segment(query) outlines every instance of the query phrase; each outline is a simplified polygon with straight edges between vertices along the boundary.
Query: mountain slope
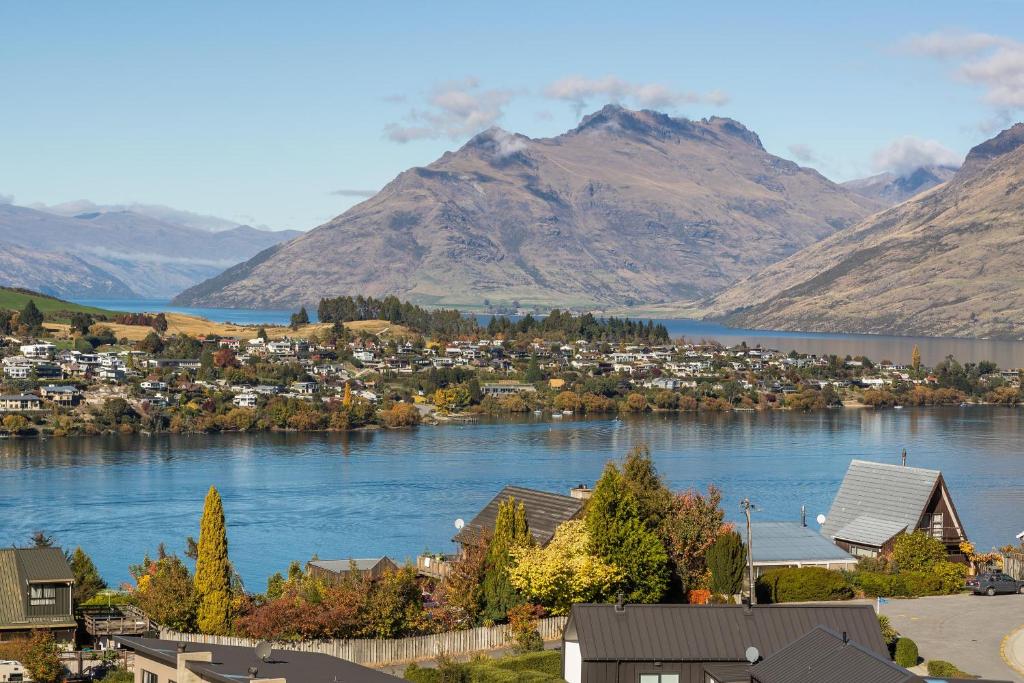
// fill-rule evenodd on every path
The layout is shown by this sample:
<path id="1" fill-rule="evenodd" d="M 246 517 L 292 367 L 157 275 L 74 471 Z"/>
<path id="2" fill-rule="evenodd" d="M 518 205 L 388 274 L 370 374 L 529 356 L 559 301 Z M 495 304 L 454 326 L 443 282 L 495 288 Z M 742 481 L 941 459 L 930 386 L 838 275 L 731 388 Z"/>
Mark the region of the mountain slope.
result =
<path id="1" fill-rule="evenodd" d="M 48 213 L 70 217 L 85 213 L 106 213 L 127 211 L 159 220 L 163 222 L 187 228 L 217 232 L 238 227 L 239 223 L 214 216 L 187 211 L 161 205 L 136 203 L 124 204 L 102 205 L 83 199 L 52 205 L 34 204 L 29 207 Z"/>
<path id="2" fill-rule="evenodd" d="M 893 206 L 951 179 L 957 171 L 957 167 L 938 165 L 919 167 L 911 172 L 900 175 L 892 172 L 887 172 L 866 178 L 848 181 L 840 184 L 845 188 L 863 196 L 882 202 L 889 206 Z"/>
<path id="3" fill-rule="evenodd" d="M 816 172 L 766 153 L 756 135 L 733 120 L 718 118 L 692 122 L 649 111 L 636 112 L 610 105 L 584 119 L 577 128 L 559 137 L 534 140 L 493 128 L 426 167 L 406 170 L 376 195 L 325 224 L 218 279 L 182 293 L 175 303 L 189 305 L 281 307 L 315 303 L 323 296 L 345 294 L 396 295 L 422 303 L 477 306 L 485 300 L 530 304 L 593 307 L 690 300 L 709 294 L 860 219 L 881 205 L 840 188 Z"/>
<path id="4" fill-rule="evenodd" d="M 0 286 L 19 287 L 36 291 L 52 296 L 64 298 L 72 297 L 89 298 L 132 298 L 136 296 L 129 286 L 115 276 L 73 255 L 61 252 L 41 251 L 7 243 L 0 242 Z"/>
<path id="5" fill-rule="evenodd" d="M 249 258 L 269 246 L 296 236 L 296 231 L 270 232 L 242 226 L 219 232 L 182 227 L 129 211 L 89 212 L 70 217 L 60 216 L 20 206 L 0 205 L 0 241 L 21 246 L 35 252 L 35 258 L 9 259 L 6 281 L 10 281 L 16 264 L 19 275 L 37 282 L 45 281 L 45 271 L 32 269 L 48 258 L 71 255 L 106 274 L 97 276 L 95 287 L 102 289 L 105 279 L 112 277 L 138 295 L 151 298 L 165 298 L 220 272 L 231 265 Z M 85 296 L 74 292 L 61 292 L 66 295 Z M 27 281 L 13 284 L 30 286 Z M 91 291 L 82 279 L 82 286 Z"/>
<path id="6" fill-rule="evenodd" d="M 780 329 L 958 336 L 1021 337 L 1024 327 L 1024 209 L 1024 124 L 1018 124 L 971 150 L 964 164 L 950 181 L 808 248 L 721 293 L 710 302 L 709 313 L 737 326 Z"/>

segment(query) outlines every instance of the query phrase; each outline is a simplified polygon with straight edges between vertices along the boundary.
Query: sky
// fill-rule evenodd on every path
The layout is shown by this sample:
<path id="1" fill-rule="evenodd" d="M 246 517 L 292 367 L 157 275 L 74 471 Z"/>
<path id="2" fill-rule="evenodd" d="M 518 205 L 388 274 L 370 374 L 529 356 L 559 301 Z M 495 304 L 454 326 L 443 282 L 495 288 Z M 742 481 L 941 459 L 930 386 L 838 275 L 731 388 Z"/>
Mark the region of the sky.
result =
<path id="1" fill-rule="evenodd" d="M 554 136 L 572 128 L 582 115 L 610 102 L 693 118 L 731 116 L 758 133 L 769 152 L 812 166 L 836 182 L 928 162 L 957 163 L 972 146 L 1024 117 L 1024 3 L 1013 0 L 861 2 L 851 3 L 791 2 L 447 2 L 106 2 L 3 0 L 0 4 L 0 202 L 51 204 L 81 199 L 107 204 L 157 203 L 272 228 L 310 229 L 338 215 L 410 167 L 425 165 L 492 125 L 534 137 Z"/>

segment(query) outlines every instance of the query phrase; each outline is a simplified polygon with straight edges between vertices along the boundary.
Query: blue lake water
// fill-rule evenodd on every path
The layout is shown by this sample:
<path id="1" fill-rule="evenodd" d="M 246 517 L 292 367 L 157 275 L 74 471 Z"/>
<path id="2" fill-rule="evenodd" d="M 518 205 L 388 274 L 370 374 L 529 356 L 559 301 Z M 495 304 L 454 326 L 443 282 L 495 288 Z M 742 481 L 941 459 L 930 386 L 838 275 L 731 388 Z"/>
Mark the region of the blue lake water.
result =
<path id="1" fill-rule="evenodd" d="M 757 519 L 797 521 L 801 504 L 807 506 L 809 521 L 826 512 L 852 457 L 897 463 L 902 448 L 908 448 L 909 464 L 943 470 L 969 536 L 983 549 L 1011 542 L 1024 527 L 1024 410 L 997 406 L 883 411 L 848 409 L 809 414 L 780 413 L 716 415 L 648 416 L 622 420 L 553 420 L 543 419 L 346 434 L 242 434 L 0 441 L 0 545 L 22 544 L 35 529 L 54 534 L 61 544 L 84 546 L 112 584 L 128 579 L 127 566 L 162 541 L 180 553 L 186 535 L 196 535 L 204 496 L 211 483 L 223 492 L 232 557 L 250 588 L 262 590 L 266 577 L 296 559 L 389 556 L 409 559 L 424 550 L 449 551 L 456 517 L 470 518 L 506 483 L 562 492 L 579 483 L 592 484 L 609 458 L 622 456 L 634 443 L 648 442 L 660 469 L 674 489 L 717 483 L 723 490 L 727 517 L 739 520 L 739 499 L 748 495 L 757 506 Z"/>

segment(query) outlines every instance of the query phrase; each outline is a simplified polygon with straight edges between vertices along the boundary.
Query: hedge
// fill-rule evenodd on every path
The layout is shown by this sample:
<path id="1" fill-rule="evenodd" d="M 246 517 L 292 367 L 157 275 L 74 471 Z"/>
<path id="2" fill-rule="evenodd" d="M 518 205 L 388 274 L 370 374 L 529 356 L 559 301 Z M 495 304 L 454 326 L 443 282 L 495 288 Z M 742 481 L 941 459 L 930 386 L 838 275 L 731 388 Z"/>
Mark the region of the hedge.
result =
<path id="1" fill-rule="evenodd" d="M 966 567 L 950 562 L 939 562 L 931 572 L 902 572 L 895 574 L 861 571 L 855 572 L 851 578 L 852 583 L 870 597 L 918 597 L 930 595 L 952 594 L 963 590 Z"/>
<path id="2" fill-rule="evenodd" d="M 783 568 L 766 571 L 756 582 L 757 597 L 759 602 L 768 603 L 843 600 L 853 598 L 853 591 L 841 573 L 820 567 L 803 567 L 799 568 Z"/>
<path id="3" fill-rule="evenodd" d="M 906 668 L 917 666 L 919 655 L 918 649 L 915 642 L 908 638 L 902 637 L 897 640 L 895 651 L 895 663 Z"/>
<path id="4" fill-rule="evenodd" d="M 973 678 L 973 675 L 963 671 L 950 662 L 942 660 L 932 660 L 927 663 L 927 672 L 929 676 L 948 678 L 958 678 L 962 679 Z"/>

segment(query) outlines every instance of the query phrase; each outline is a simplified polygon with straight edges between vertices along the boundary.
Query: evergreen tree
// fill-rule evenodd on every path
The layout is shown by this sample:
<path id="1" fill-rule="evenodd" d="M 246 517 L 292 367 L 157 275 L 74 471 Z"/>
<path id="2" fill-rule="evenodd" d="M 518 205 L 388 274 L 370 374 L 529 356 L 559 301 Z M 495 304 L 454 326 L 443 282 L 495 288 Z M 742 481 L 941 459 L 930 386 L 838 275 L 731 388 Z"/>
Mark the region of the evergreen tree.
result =
<path id="1" fill-rule="evenodd" d="M 534 383 L 540 381 L 542 378 L 542 374 L 537 360 L 536 355 L 531 355 L 525 375 L 525 379 L 527 382 Z"/>
<path id="2" fill-rule="evenodd" d="M 524 505 L 511 497 L 500 504 L 495 524 L 495 529 L 488 548 L 482 590 L 483 607 L 481 613 L 483 619 L 491 621 L 500 621 L 505 619 L 510 609 L 523 602 L 510 580 L 508 570 L 511 560 L 511 550 L 524 545 L 531 545 L 533 540 L 528 528 Z"/>
<path id="3" fill-rule="evenodd" d="M 231 566 L 229 561 L 225 519 L 221 497 L 216 488 L 211 486 L 206 498 L 200 528 L 194 585 L 198 603 L 197 624 L 200 632 L 221 635 L 227 634 L 230 627 L 231 580 Z"/>
<path id="4" fill-rule="evenodd" d="M 19 323 L 26 326 L 30 332 L 35 333 L 41 329 L 44 318 L 42 313 L 31 298 L 19 314 Z"/>
<path id="5" fill-rule="evenodd" d="M 161 312 L 156 315 L 153 320 L 152 326 L 155 331 L 161 334 L 165 333 L 168 328 L 168 322 L 165 314 Z"/>
<path id="6" fill-rule="evenodd" d="M 73 603 L 77 605 L 94 597 L 102 590 L 108 587 L 102 578 L 90 557 L 85 553 L 81 547 L 76 547 L 71 557 L 70 566 L 74 576 Z"/>
<path id="7" fill-rule="evenodd" d="M 648 527 L 641 517 L 636 500 L 614 463 L 608 463 L 588 503 L 585 518 L 592 545 L 590 552 L 621 570 L 625 578 L 621 587 L 627 599 L 633 602 L 656 603 L 661 599 L 668 585 L 668 555 L 658 535 Z"/>
<path id="8" fill-rule="evenodd" d="M 739 534 L 733 530 L 721 535 L 709 549 L 707 555 L 707 563 L 711 573 L 711 589 L 713 593 L 729 596 L 739 593 L 743 582 L 743 576 L 746 560 L 746 549 Z"/>
<path id="9" fill-rule="evenodd" d="M 635 499 L 639 515 L 650 530 L 657 532 L 670 512 L 673 500 L 672 493 L 665 484 L 653 463 L 647 444 L 641 444 L 630 449 L 624 462 L 622 473 L 623 483 Z"/>
<path id="10" fill-rule="evenodd" d="M 70 322 L 71 329 L 78 332 L 79 334 L 84 335 L 89 333 L 91 325 L 94 324 L 94 319 L 88 313 L 76 312 L 72 314 Z"/>
<path id="11" fill-rule="evenodd" d="M 257 331 L 257 338 L 267 341 L 268 339 L 268 335 L 264 327 L 260 326 Z"/>
<path id="12" fill-rule="evenodd" d="M 308 313 L 303 305 L 298 313 L 292 314 L 290 318 L 290 325 L 291 329 L 296 330 L 301 326 L 309 323 Z"/>
<path id="13" fill-rule="evenodd" d="M 921 365 L 921 355 L 919 347 L 915 344 L 912 351 L 912 355 L 911 364 L 912 368 L 915 373 L 920 371 Z"/>

